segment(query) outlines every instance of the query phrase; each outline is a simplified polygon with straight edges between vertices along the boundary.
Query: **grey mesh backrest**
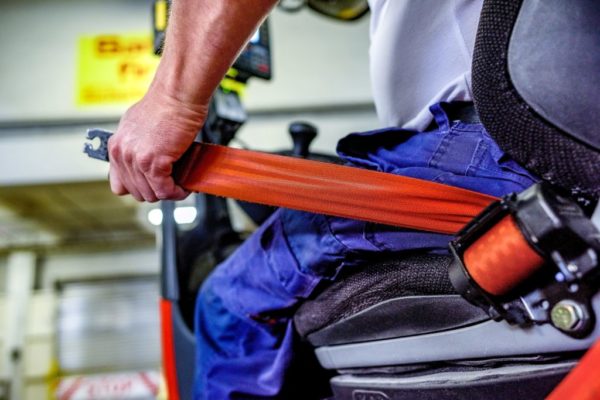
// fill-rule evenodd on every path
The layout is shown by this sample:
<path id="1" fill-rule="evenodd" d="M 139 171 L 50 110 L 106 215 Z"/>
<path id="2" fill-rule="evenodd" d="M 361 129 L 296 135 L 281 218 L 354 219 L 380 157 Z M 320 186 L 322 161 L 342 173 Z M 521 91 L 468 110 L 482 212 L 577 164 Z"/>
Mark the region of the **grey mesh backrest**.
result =
<path id="1" fill-rule="evenodd" d="M 476 41 L 473 62 L 473 88 L 475 103 L 483 124 L 505 152 L 538 176 L 583 197 L 599 198 L 600 194 L 600 0 L 485 0 Z"/>

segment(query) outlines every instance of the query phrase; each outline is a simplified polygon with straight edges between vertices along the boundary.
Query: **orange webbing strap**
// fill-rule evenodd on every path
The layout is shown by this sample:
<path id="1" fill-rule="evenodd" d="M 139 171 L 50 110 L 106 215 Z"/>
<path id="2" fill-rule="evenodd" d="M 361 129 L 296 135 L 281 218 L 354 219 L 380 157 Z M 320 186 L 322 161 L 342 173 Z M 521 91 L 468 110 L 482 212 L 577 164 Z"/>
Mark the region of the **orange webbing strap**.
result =
<path id="1" fill-rule="evenodd" d="M 187 190 L 234 198 L 240 200 L 312 212 L 434 232 L 454 234 L 492 202 L 497 200 L 492 196 L 428 181 L 351 167 L 207 144 L 195 143 L 177 166 L 176 179 Z"/>
<path id="2" fill-rule="evenodd" d="M 512 216 L 507 215 L 466 249 L 463 256 L 465 266 L 474 281 L 487 292 L 495 296 L 505 295 L 543 266 L 545 260 L 534 250 L 524 237 Z"/>
<path id="3" fill-rule="evenodd" d="M 596 400 L 600 399 L 600 379 L 599 375 L 600 367 L 600 341 L 597 341 L 591 349 L 587 352 L 576 366 L 558 386 L 553 391 L 547 398 L 547 400 Z"/>

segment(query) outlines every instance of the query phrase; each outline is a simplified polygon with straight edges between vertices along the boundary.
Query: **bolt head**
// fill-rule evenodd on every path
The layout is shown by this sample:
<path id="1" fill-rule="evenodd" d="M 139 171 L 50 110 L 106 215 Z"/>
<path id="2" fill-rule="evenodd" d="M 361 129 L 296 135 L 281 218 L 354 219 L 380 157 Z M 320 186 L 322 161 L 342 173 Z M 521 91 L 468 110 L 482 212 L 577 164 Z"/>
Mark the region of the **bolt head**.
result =
<path id="1" fill-rule="evenodd" d="M 553 325 L 558 328 L 565 331 L 574 331 L 579 327 L 583 319 L 583 310 L 581 305 L 572 301 L 560 301 L 552 308 L 550 317 Z"/>

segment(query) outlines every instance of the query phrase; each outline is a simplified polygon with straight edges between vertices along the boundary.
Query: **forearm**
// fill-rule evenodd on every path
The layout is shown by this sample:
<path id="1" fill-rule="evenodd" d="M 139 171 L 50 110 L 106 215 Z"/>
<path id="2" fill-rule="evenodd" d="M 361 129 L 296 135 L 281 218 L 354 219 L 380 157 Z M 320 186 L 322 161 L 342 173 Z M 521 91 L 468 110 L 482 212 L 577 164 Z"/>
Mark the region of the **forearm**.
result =
<path id="1" fill-rule="evenodd" d="M 160 93 L 161 97 L 166 97 L 183 104 L 193 109 L 201 109 L 207 105 L 210 97 L 241 49 L 254 32 L 276 2 L 276 0 L 174 0 L 169 23 L 163 57 L 148 93 Z"/>
<path id="2" fill-rule="evenodd" d="M 188 194 L 175 183 L 171 175 L 173 165 L 189 147 L 204 122 L 210 97 L 243 46 L 276 2 L 276 0 L 173 0 L 173 4 L 163 57 L 153 81 L 144 98 L 129 109 L 122 118 L 116 133 L 108 143 L 111 162 L 110 182 L 112 191 L 120 196 L 129 193 L 139 200 L 154 201 L 168 199 L 182 199 Z"/>

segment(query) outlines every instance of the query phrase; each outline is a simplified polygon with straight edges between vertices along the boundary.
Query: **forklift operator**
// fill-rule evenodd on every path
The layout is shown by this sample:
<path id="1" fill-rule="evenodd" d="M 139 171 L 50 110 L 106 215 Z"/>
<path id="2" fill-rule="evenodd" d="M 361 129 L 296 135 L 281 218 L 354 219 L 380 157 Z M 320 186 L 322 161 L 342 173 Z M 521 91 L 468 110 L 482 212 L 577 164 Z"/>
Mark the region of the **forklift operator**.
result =
<path id="1" fill-rule="evenodd" d="M 438 182 L 497 196 L 522 191 L 538 180 L 500 149 L 480 123 L 471 101 L 470 80 L 471 60 L 482 0 L 370 0 L 371 18 L 371 40 L 370 59 L 373 93 L 378 116 L 385 129 L 349 135 L 339 142 L 337 152 L 349 165 Z M 197 339 L 195 399 L 262 398 L 291 398 L 283 394 L 294 355 L 292 349 L 296 340 L 292 317 L 297 305 L 311 294 L 321 281 L 335 279 L 341 270 L 370 262 L 382 252 L 399 255 L 403 252 L 445 253 L 451 236 L 404 229 L 284 209 L 279 209 L 231 257 L 219 266 L 205 282 L 197 298 L 195 328 Z M 130 194 L 139 201 L 178 200 L 189 195 L 171 179 L 172 166 L 190 145 L 203 124 L 211 96 L 238 53 L 276 3 L 272 0 L 176 0 L 173 4 L 162 60 L 147 94 L 124 114 L 114 138 L 109 141 L 111 190 L 118 195 Z M 415 276 L 414 280 L 423 286 L 423 294 L 431 292 L 422 278 Z"/>

